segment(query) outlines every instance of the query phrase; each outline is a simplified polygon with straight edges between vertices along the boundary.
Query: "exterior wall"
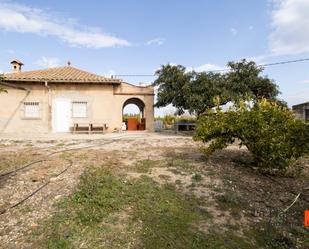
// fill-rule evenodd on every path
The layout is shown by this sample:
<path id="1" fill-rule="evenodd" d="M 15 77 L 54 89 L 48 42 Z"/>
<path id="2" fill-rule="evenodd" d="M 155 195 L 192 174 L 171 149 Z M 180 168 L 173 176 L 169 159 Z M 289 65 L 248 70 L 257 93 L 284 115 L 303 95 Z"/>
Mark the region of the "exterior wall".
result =
<path id="1" fill-rule="evenodd" d="M 70 126 L 73 126 L 74 123 L 106 123 L 108 126 L 110 131 L 116 128 L 120 128 L 121 124 L 118 117 L 121 113 L 115 110 L 115 99 L 113 95 L 113 85 L 87 85 L 69 84 L 65 85 L 61 84 L 58 85 L 51 85 L 51 102 L 58 98 L 63 99 L 69 100 L 70 102 L 77 101 L 84 101 L 88 102 L 87 111 L 87 118 L 75 118 L 71 117 L 71 121 Z"/>
<path id="2" fill-rule="evenodd" d="M 309 103 L 306 103 L 302 104 L 296 105 L 292 107 L 295 117 L 302 120 L 306 120 L 306 110 L 309 110 Z"/>
<path id="3" fill-rule="evenodd" d="M 25 86 L 30 90 L 29 92 L 12 88 L 5 88 L 9 93 L 0 93 L 0 132 L 11 133 L 29 133 L 33 132 L 46 133 L 48 132 L 48 99 L 46 98 L 47 94 L 46 88 L 42 85 L 37 86 Z M 24 111 L 23 102 L 29 102 L 39 102 L 40 110 L 40 119 L 24 119 Z"/>
<path id="4" fill-rule="evenodd" d="M 300 108 L 298 109 L 293 110 L 294 114 L 297 119 L 305 120 L 305 110 L 304 110 Z"/>
<path id="5" fill-rule="evenodd" d="M 123 104 L 128 98 L 138 98 L 145 103 L 146 130 L 153 130 L 154 116 L 153 106 L 154 102 L 153 87 L 138 87 L 123 83 L 119 86 L 115 85 L 83 84 L 49 84 L 49 89 L 43 84 L 19 84 L 17 85 L 29 88 L 29 92 L 12 88 L 6 88 L 9 93 L 1 93 L 0 104 L 0 132 L 9 133 L 45 133 L 52 132 L 52 104 L 55 99 L 65 99 L 71 102 L 76 101 L 84 101 L 88 102 L 87 110 L 88 118 L 71 118 L 70 127 L 75 123 L 105 123 L 109 126 L 108 131 L 111 132 L 115 129 L 121 129 Z M 40 119 L 24 119 L 23 102 L 40 102 Z"/>

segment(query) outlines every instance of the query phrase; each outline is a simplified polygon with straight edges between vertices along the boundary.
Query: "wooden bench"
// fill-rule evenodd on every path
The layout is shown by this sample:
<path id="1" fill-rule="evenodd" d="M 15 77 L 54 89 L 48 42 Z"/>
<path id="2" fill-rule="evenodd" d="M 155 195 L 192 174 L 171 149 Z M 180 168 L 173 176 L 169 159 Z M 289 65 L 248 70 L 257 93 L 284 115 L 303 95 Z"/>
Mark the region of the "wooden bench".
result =
<path id="1" fill-rule="evenodd" d="M 86 133 L 90 134 L 99 133 L 104 133 L 108 128 L 107 124 L 105 123 L 74 123 L 72 130 L 73 134 L 80 133 Z"/>

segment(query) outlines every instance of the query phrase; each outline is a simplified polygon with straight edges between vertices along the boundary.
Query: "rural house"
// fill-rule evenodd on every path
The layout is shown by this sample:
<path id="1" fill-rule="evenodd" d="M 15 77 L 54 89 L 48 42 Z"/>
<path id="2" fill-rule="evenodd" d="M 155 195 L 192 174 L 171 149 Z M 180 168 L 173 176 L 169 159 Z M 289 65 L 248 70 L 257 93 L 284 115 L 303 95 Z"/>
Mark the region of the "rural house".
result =
<path id="1" fill-rule="evenodd" d="M 0 112 L 0 133 L 38 133 L 61 132 L 80 131 L 84 129 L 90 132 L 103 130 L 109 132 L 120 130 L 123 126 L 123 110 L 126 105 L 131 104 L 137 105 L 141 113 L 142 124 L 135 129 L 142 129 L 153 130 L 154 116 L 154 90 L 152 86 L 136 86 L 126 83 L 119 79 L 105 77 L 90 73 L 76 68 L 70 65 L 42 70 L 27 71 L 23 72 L 22 69 L 23 63 L 15 59 L 11 63 L 13 68 L 11 73 L 5 73 L 0 84 L 1 88 L 7 89 L 7 93 L 1 93 L 0 103 L 1 107 Z"/>

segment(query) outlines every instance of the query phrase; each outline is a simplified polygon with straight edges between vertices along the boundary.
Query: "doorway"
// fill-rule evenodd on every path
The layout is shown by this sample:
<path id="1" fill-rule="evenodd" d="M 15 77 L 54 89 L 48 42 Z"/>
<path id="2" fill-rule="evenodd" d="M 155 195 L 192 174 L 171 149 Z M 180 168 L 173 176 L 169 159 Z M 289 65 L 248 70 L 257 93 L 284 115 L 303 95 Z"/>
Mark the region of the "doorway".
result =
<path id="1" fill-rule="evenodd" d="M 124 102 L 122 110 L 123 125 L 125 125 L 125 129 L 130 131 L 139 130 L 145 130 L 146 128 L 146 120 L 144 116 L 145 109 L 145 105 L 143 101 L 137 98 L 130 98 Z"/>
<path id="2" fill-rule="evenodd" d="M 54 99 L 52 103 L 52 131 L 55 132 L 69 132 L 70 128 L 71 105 L 71 104 L 70 100 L 64 99 Z"/>

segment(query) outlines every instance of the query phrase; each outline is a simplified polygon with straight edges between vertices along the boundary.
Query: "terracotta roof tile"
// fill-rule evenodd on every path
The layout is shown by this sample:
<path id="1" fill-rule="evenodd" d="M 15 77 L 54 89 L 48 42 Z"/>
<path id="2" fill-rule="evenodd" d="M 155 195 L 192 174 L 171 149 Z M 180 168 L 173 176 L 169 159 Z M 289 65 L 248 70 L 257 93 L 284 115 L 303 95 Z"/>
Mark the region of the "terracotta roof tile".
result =
<path id="1" fill-rule="evenodd" d="M 101 76 L 94 74 L 75 68 L 71 66 L 64 66 L 66 67 L 49 68 L 51 69 L 29 71 L 21 72 L 17 72 L 4 74 L 4 81 L 29 82 L 45 82 L 45 81 L 57 83 L 117 83 L 121 83 L 121 79 L 106 78 L 108 77 Z"/>

